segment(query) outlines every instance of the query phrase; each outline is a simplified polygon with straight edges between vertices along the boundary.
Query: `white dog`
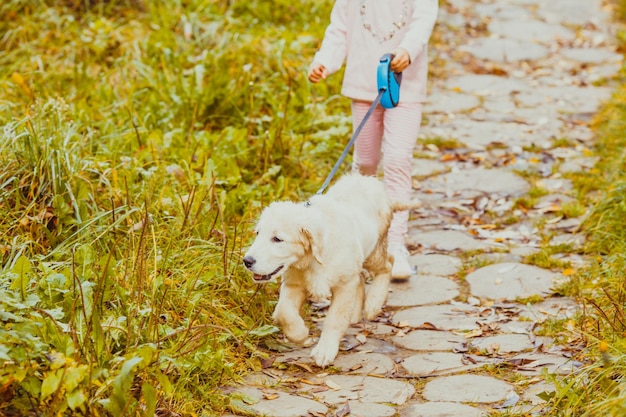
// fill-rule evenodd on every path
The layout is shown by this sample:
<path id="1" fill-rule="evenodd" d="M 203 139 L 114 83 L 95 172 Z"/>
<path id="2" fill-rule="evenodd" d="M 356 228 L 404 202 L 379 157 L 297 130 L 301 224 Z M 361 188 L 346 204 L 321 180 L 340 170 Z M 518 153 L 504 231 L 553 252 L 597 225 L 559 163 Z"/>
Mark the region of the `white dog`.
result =
<path id="1" fill-rule="evenodd" d="M 309 298 L 318 301 L 331 299 L 330 305 L 319 341 L 311 355 L 318 366 L 324 367 L 332 363 L 338 352 L 340 341 L 350 324 L 360 321 L 363 312 L 366 319 L 373 319 L 381 310 L 387 296 L 393 259 L 387 253 L 387 233 L 394 209 L 408 209 L 391 204 L 381 182 L 375 178 L 354 174 L 343 176 L 325 195 L 314 195 L 308 203 L 274 202 L 263 211 L 256 227 L 257 236 L 244 258 L 243 263 L 251 271 L 256 282 L 264 282 L 282 276 L 279 300 L 273 316 L 287 338 L 296 343 L 304 343 L 310 332 L 300 314 L 304 302 Z M 366 296 L 364 280 L 361 273 L 364 268 L 373 279 Z"/>

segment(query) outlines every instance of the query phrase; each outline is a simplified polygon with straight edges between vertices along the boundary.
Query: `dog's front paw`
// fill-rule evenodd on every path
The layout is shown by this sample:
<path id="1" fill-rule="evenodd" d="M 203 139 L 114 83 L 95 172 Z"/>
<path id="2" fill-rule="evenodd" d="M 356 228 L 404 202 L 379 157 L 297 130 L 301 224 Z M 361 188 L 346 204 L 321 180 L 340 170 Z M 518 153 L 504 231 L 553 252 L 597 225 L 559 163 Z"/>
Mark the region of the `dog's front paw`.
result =
<path id="1" fill-rule="evenodd" d="M 288 339 L 294 343 L 301 344 L 305 342 L 309 335 L 309 330 L 303 322 L 296 325 L 286 326 L 283 328 L 283 332 Z"/>
<path id="2" fill-rule="evenodd" d="M 366 320 L 370 321 L 374 319 L 380 314 L 382 310 L 381 306 L 376 303 L 372 305 L 372 303 L 366 303 L 365 307 L 364 308 L 364 316 Z"/>
<path id="3" fill-rule="evenodd" d="M 338 353 L 338 346 L 330 346 L 320 343 L 318 343 L 316 347 L 312 350 L 311 355 L 317 365 L 323 368 L 329 365 L 333 362 L 336 357 Z"/>

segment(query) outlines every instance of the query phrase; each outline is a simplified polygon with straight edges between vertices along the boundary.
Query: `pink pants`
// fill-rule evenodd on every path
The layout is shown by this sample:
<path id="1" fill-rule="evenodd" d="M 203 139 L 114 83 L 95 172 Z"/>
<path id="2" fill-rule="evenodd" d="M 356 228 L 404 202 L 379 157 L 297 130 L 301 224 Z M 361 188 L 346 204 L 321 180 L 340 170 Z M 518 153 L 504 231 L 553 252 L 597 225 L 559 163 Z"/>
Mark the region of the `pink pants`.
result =
<path id="1" fill-rule="evenodd" d="M 388 194 L 391 200 L 408 203 L 411 199 L 412 185 L 412 158 L 421 123 L 422 111 L 422 103 L 404 103 L 400 102 L 396 108 L 387 109 L 377 106 L 363 127 L 356 141 L 352 169 L 366 175 L 376 175 L 382 158 L 383 180 Z M 409 211 L 395 212 L 389 231 L 389 244 L 404 244 L 408 228 Z M 362 120 L 372 103 L 353 100 L 351 105 L 353 122 L 355 129 Z"/>

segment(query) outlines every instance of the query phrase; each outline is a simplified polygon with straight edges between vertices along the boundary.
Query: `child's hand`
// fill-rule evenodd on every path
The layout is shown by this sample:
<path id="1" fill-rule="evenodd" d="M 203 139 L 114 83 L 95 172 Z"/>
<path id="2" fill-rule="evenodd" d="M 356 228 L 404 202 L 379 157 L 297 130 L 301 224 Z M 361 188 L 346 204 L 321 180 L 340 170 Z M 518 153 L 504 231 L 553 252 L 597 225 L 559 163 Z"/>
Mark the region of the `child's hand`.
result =
<path id="1" fill-rule="evenodd" d="M 411 62 L 410 57 L 408 51 L 403 48 L 398 48 L 391 53 L 395 55 L 391 63 L 391 67 L 392 71 L 399 73 L 405 70 Z"/>
<path id="2" fill-rule="evenodd" d="M 326 79 L 328 75 L 328 71 L 325 66 L 319 63 L 313 62 L 309 70 L 308 76 L 309 82 L 316 83 L 323 79 Z"/>

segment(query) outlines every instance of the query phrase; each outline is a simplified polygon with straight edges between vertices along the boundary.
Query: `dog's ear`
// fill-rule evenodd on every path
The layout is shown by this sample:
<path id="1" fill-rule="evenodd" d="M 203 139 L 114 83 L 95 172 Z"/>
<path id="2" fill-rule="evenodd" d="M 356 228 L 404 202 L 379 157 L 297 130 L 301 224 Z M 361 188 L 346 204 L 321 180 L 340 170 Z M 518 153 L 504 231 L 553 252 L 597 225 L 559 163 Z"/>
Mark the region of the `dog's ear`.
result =
<path id="1" fill-rule="evenodd" d="M 303 226 L 300 230 L 303 240 L 305 250 L 311 252 L 316 261 L 322 264 L 321 254 L 320 239 L 319 234 Z"/>

